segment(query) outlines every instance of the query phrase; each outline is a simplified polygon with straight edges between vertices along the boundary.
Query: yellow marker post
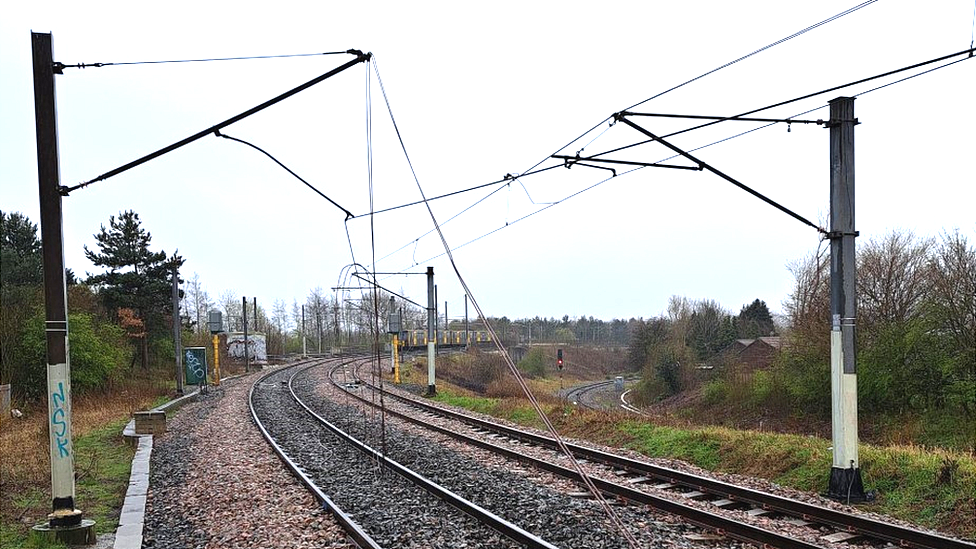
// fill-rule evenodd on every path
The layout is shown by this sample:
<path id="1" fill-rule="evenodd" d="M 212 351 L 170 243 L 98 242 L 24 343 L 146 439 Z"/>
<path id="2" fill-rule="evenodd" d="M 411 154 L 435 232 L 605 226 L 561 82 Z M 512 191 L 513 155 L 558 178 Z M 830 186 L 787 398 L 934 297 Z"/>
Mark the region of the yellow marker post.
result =
<path id="1" fill-rule="evenodd" d="M 214 385 L 219 387 L 220 383 L 219 351 L 218 335 L 214 334 L 213 337 L 214 366 Z"/>
<path id="2" fill-rule="evenodd" d="M 393 350 L 393 360 L 394 380 L 393 380 L 395 384 L 400 384 L 399 354 L 398 352 L 399 344 L 398 335 L 394 333 L 392 342 Z"/>

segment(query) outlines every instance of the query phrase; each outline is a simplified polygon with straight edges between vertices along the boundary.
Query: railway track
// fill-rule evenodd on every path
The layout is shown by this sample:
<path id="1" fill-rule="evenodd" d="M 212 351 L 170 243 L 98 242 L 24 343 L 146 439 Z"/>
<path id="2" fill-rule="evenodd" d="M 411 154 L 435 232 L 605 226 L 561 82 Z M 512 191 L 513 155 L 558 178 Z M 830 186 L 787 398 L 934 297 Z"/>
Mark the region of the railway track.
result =
<path id="1" fill-rule="evenodd" d="M 660 466 L 599 450 L 569 444 L 576 458 L 604 468 L 593 480 L 604 493 L 679 515 L 692 522 L 736 539 L 769 547 L 790 548 L 812 548 L 843 542 L 882 546 L 888 544 L 919 549 L 976 549 L 976 544 L 812 504 Z M 559 457 L 539 458 L 536 452 L 526 452 L 525 448 L 555 450 L 555 442 L 547 437 L 439 407 L 413 397 L 386 391 L 385 396 L 417 411 L 412 413 L 387 409 L 389 413 L 469 444 L 495 452 L 570 479 L 579 479 L 576 471 L 558 464 Z M 759 521 L 766 522 L 776 518 L 791 529 L 802 528 L 813 534 L 802 539 L 777 533 L 752 524 Z M 435 417 L 447 419 L 467 427 L 446 427 L 432 424 Z M 368 386 L 361 378 L 356 382 Z"/>
<path id="2" fill-rule="evenodd" d="M 363 442 L 376 431 L 365 422 L 360 409 L 339 406 L 315 395 L 314 382 L 305 375 L 310 368 L 343 365 L 349 360 L 317 361 L 273 372 L 256 381 L 251 393 L 251 409 L 255 421 L 289 467 L 316 496 L 361 547 L 521 547 L 555 549 L 556 545 L 460 495 L 459 491 L 417 473 L 417 462 L 426 460 L 407 454 L 416 463 L 402 464 Z M 454 486 L 471 484 L 472 475 L 456 467 L 444 467 L 446 473 L 455 473 Z M 525 500 L 532 508 L 540 505 L 533 494 Z M 509 495 L 496 498 L 503 506 L 511 503 Z M 588 544 L 573 542 L 562 546 L 584 546 Z M 498 488 L 490 483 L 484 483 L 490 488 Z M 419 446 L 414 442 L 406 446 Z"/>
<path id="3" fill-rule="evenodd" d="M 594 394 L 614 385 L 615 380 L 607 380 L 584 385 L 572 388 L 566 392 L 566 398 L 571 402 L 581 407 L 594 410 L 606 410 L 608 406 L 595 402 Z M 629 390 L 619 395 L 619 403 L 614 403 L 614 408 L 618 407 L 628 412 L 638 415 L 646 415 L 641 410 L 631 405 L 626 401 L 625 397 Z"/>

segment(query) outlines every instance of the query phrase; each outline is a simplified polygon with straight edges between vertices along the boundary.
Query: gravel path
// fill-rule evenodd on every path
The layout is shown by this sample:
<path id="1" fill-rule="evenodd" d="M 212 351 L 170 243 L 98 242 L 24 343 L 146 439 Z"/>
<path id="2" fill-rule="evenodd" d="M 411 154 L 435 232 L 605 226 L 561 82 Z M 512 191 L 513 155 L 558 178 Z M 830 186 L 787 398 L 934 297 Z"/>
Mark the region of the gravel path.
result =
<path id="1" fill-rule="evenodd" d="M 327 368 L 320 367 L 298 377 L 295 382 L 297 392 L 317 413 L 376 448 L 384 444 L 390 457 L 560 547 L 624 548 L 626 543 L 594 501 L 569 495 L 581 489 L 574 483 L 482 450 L 470 447 L 391 417 L 387 417 L 385 437 L 379 436 L 377 414 L 356 404 L 329 382 Z M 698 531 L 669 516 L 660 514 L 642 506 L 617 506 L 615 510 L 643 547 L 706 547 L 689 541 L 684 535 Z M 722 547 L 742 547 L 738 542 L 723 539 Z"/>
<path id="2" fill-rule="evenodd" d="M 167 419 L 167 433 L 154 437 L 150 474 L 150 490 L 145 521 L 143 547 L 147 549 L 178 548 L 214 548 L 323 547 L 327 548 L 350 547 L 343 532 L 301 484 L 292 477 L 253 424 L 247 405 L 247 395 L 255 376 L 232 380 L 212 390 Z"/>

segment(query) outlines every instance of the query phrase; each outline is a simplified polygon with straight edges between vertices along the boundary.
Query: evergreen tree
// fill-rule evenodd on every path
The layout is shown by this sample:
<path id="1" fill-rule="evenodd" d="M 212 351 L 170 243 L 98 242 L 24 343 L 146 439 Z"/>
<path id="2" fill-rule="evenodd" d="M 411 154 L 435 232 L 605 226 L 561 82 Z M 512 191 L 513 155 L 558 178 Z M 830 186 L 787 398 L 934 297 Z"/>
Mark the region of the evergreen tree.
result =
<path id="1" fill-rule="evenodd" d="M 759 299 L 755 299 L 752 303 L 743 306 L 735 322 L 735 327 L 739 338 L 753 339 L 772 335 L 774 332 L 774 325 L 772 316 L 765 302 Z"/>
<path id="2" fill-rule="evenodd" d="M 109 310 L 132 309 L 145 323 L 148 332 L 165 331 L 164 317 L 172 314 L 172 268 L 181 266 L 184 261 L 178 254 L 168 256 L 165 251 L 154 252 L 150 250 L 151 234 L 142 227 L 138 214 L 133 211 L 123 211 L 118 217 L 110 216 L 109 227 L 101 226 L 95 237 L 98 248 L 97 253 L 84 246 L 85 256 L 95 265 L 107 269 L 102 274 L 89 275 L 87 283 L 98 288 L 100 296 Z"/>
<path id="3" fill-rule="evenodd" d="M 42 264 L 41 243 L 37 235 L 38 227 L 25 216 L 18 212 L 7 213 L 0 211 L 0 286 L 6 288 L 17 285 L 40 285 L 42 281 Z"/>

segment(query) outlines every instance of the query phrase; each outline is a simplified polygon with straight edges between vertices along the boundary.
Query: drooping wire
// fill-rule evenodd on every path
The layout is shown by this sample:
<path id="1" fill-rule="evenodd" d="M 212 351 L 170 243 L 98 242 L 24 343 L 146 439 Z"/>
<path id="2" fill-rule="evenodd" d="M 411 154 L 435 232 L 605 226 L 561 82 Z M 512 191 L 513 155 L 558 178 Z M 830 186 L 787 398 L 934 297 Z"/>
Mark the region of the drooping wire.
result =
<path id="1" fill-rule="evenodd" d="M 285 165 L 272 155 L 263 149 L 247 141 L 224 134 L 217 130 L 213 134 L 220 137 L 247 145 L 264 154 L 289 173 L 319 195 L 344 212 L 347 220 L 353 217 L 352 213 L 337 203 L 299 175 Z"/>
<path id="2" fill-rule="evenodd" d="M 381 364 L 379 333 L 380 318 L 379 313 L 379 289 L 376 283 L 376 244 L 375 240 L 374 203 L 373 163 L 372 146 L 372 127 L 371 74 L 367 66 L 366 75 L 366 113 L 367 165 L 370 213 L 371 262 L 373 284 L 371 293 L 373 308 L 372 322 L 374 357 L 374 387 L 379 386 L 379 396 L 381 451 L 383 455 L 387 455 L 386 440 L 386 412 L 384 396 L 384 385 Z"/>
<path id="3" fill-rule="evenodd" d="M 524 393 L 562 451 L 567 457 L 581 479 L 633 549 L 637 549 L 639 545 L 633 535 L 605 499 L 602 493 L 593 483 L 588 474 L 569 449 L 527 384 L 483 312 L 475 296 L 461 274 L 445 236 L 430 206 L 426 201 L 426 197 L 404 143 L 378 70 L 378 63 L 374 55 L 372 60 L 373 66 L 381 92 L 404 155 L 414 180 L 450 262 L 453 270 L 476 312 Z"/>

